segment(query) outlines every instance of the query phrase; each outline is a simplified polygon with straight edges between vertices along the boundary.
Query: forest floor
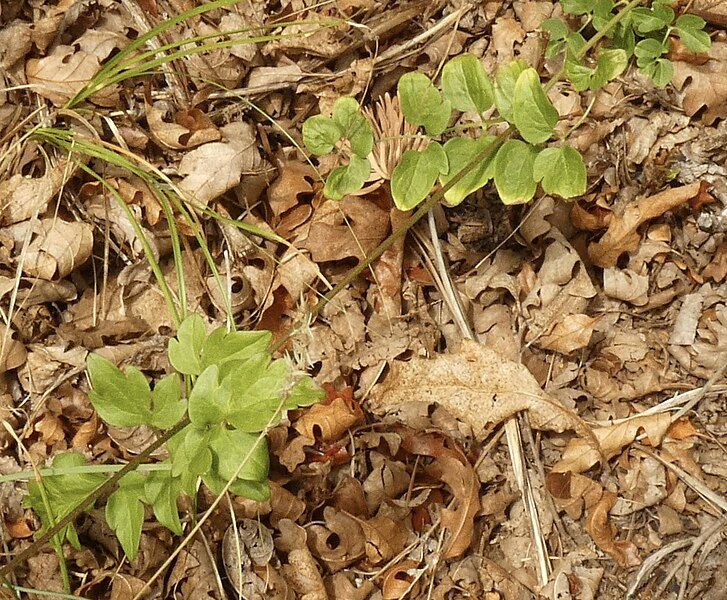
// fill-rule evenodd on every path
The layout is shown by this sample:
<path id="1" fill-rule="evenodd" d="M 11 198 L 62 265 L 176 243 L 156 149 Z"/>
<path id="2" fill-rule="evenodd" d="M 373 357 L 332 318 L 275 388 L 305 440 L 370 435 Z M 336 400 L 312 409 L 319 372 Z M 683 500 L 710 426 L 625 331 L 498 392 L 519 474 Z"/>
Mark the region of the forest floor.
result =
<path id="1" fill-rule="evenodd" d="M 140 454 L 159 434 L 147 426 L 117 427 L 104 424 L 89 401 L 85 359 L 91 351 L 157 378 L 171 370 L 166 347 L 177 326 L 144 251 L 151 251 L 178 302 L 182 267 L 187 310 L 202 315 L 209 329 L 233 321 L 240 330 L 270 330 L 285 356 L 328 391 L 322 403 L 292 412 L 269 432 L 271 499 L 262 503 L 229 493 L 189 540 L 190 526 L 216 498 L 202 485 L 195 502 L 182 503 L 184 535 L 173 535 L 147 511 L 137 556 L 129 562 L 104 517 L 105 496 L 74 522 L 81 543 L 61 549 L 70 584 L 64 582 L 59 553 L 49 544 L 14 568 L 0 597 L 134 599 L 143 590 L 146 598 L 369 599 L 587 600 L 727 598 L 727 412 L 727 79 L 727 2 L 678 2 L 706 19 L 713 46 L 704 56 L 673 49 L 674 82 L 660 89 L 632 67 L 599 90 L 578 93 L 563 79 L 548 94 L 587 165 L 588 191 L 570 202 L 539 193 L 530 204 L 503 206 L 492 186 L 476 192 L 455 208 L 439 204 L 316 312 L 310 309 L 407 220 L 392 202 L 386 166 L 358 193 L 333 202 L 324 197 L 320 174 L 333 166 L 307 158 L 303 148 L 301 124 L 345 95 L 358 98 L 378 134 L 375 150 L 395 161 L 402 151 L 395 83 L 404 72 L 419 71 L 434 78 L 448 58 L 470 51 L 492 72 L 513 59 L 523 59 L 547 79 L 559 68 L 546 58 L 542 20 L 562 14 L 559 2 L 241 0 L 179 21 L 143 46 L 155 50 L 176 40 L 253 27 L 260 41 L 181 54 L 135 76 L 112 82 L 69 108 L 69 102 L 119 51 L 156 25 L 197 5 L 190 0 L 0 1 L 0 331 L 0 478 L 42 467 L 69 449 L 95 465 L 126 463 Z M 31 545 L 41 526 L 37 513 L 23 503 L 31 476 L 0 483 L 3 564 Z M 176 211 L 172 230 L 156 191 L 139 172 L 157 175 L 190 197 L 194 224 Z M 99 156 L 82 156 L 39 128 L 69 132 L 131 159 L 134 171 Z M 550 426 L 540 401 L 566 408 L 578 424 L 569 430 Z M 212 274 L 203 251 L 208 251 L 225 285 Z M 175 560 L 156 573 L 175 549 Z"/>

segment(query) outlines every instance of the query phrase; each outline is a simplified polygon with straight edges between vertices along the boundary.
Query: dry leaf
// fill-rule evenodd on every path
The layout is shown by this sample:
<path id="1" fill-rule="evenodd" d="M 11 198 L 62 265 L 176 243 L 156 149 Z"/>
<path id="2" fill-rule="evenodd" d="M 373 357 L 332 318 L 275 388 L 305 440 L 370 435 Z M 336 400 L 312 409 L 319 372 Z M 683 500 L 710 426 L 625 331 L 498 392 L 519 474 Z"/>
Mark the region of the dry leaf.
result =
<path id="1" fill-rule="evenodd" d="M 444 559 L 457 557 L 466 551 L 472 541 L 473 533 L 474 518 L 480 507 L 479 498 L 479 481 L 471 465 L 462 463 L 454 458 L 443 456 L 434 461 L 427 471 L 447 484 L 453 493 L 456 503 L 454 509 L 444 508 L 441 512 L 441 522 L 443 527 L 448 530 L 450 535 L 442 551 Z"/>
<path id="2" fill-rule="evenodd" d="M 717 119 L 724 119 L 727 115 L 727 42 L 715 41 L 708 53 L 710 60 L 703 64 L 695 64 L 678 60 L 674 62 L 674 72 L 673 84 L 684 92 L 682 107 L 688 116 L 692 116 L 702 109 L 706 108 L 701 120 L 709 126 Z"/>
<path id="3" fill-rule="evenodd" d="M 34 220 L 20 223 L 8 228 L 17 242 L 19 252 L 27 235 L 33 236 L 23 259 L 23 270 L 26 274 L 48 280 L 55 278 L 59 279 L 64 277 L 87 260 L 91 254 L 93 243 L 93 228 L 89 223 L 64 221 L 58 218 L 49 218 L 38 221 Z"/>
<path id="4" fill-rule="evenodd" d="M 146 104 L 145 108 L 147 123 L 152 134 L 161 145 L 177 150 L 193 148 L 202 144 L 219 140 L 221 136 L 220 132 L 212 122 L 200 109 L 194 108 L 184 111 L 177 112 L 174 116 L 174 122 L 167 122 L 163 120 L 165 111 L 155 105 Z"/>
<path id="5" fill-rule="evenodd" d="M 179 165 L 178 172 L 185 177 L 179 184 L 180 189 L 188 193 L 195 204 L 200 207 L 205 207 L 213 200 L 240 183 L 243 172 L 252 173 L 260 169 L 261 163 L 255 130 L 249 123 L 235 122 L 221 128 L 228 141 L 204 144 L 184 155 Z"/>
<path id="6" fill-rule="evenodd" d="M 597 482 L 585 476 L 569 471 L 563 473 L 552 471 L 545 478 L 546 488 L 554 499 L 557 507 L 564 510 L 574 520 L 578 520 L 581 516 L 584 509 L 588 510 L 599 501 L 603 492 L 602 486 Z"/>
<path id="7" fill-rule="evenodd" d="M 276 540 L 276 547 L 288 553 L 287 564 L 283 565 L 281 570 L 284 577 L 299 596 L 300 600 L 328 600 L 328 596 L 321 576 L 317 568 L 317 564 L 306 545 L 306 531 L 289 520 L 283 518 L 278 525 L 282 536 Z"/>
<path id="8" fill-rule="evenodd" d="M 618 299 L 627 302 L 636 306 L 642 306 L 648 303 L 648 299 L 649 277 L 638 273 L 631 269 L 604 268 L 603 279 L 604 293 L 609 297 Z"/>
<path id="9" fill-rule="evenodd" d="M 605 491 L 599 502 L 588 515 L 586 525 L 587 530 L 599 548 L 608 554 L 621 566 L 627 568 L 638 566 L 641 562 L 638 551 L 634 543 L 629 540 L 615 540 L 615 528 L 609 521 L 609 510 L 615 505 L 617 498 L 612 492 Z"/>
<path id="10" fill-rule="evenodd" d="M 342 397 L 338 397 L 328 404 L 316 404 L 306 411 L 296 422 L 294 427 L 300 434 L 310 438 L 319 439 L 323 441 L 335 441 L 352 426 L 363 419 L 363 413 L 357 403 L 348 401 Z"/>
<path id="11" fill-rule="evenodd" d="M 575 314 L 566 316 L 562 321 L 557 323 L 550 333 L 543 335 L 538 338 L 538 346 L 541 348 L 551 350 L 565 354 L 569 354 L 577 350 L 587 347 L 590 342 L 597 320 L 585 314 Z"/>
<path id="12" fill-rule="evenodd" d="M 639 246 L 640 236 L 637 230 L 640 225 L 669 211 L 696 196 L 700 189 L 700 181 L 676 188 L 671 188 L 652 196 L 636 200 L 628 204 L 622 214 L 612 216 L 608 229 L 599 241 L 590 245 L 588 251 L 590 257 L 594 264 L 601 267 L 614 267 L 622 253 L 635 250 Z"/>
<path id="13" fill-rule="evenodd" d="M 591 431 L 598 441 L 603 454 L 608 459 L 620 453 L 624 447 L 632 443 L 641 431 L 646 433 L 649 443 L 653 446 L 660 444 L 670 424 L 670 415 L 665 413 L 658 413 L 653 415 L 637 416 L 619 424 L 606 427 L 595 428 Z M 571 471 L 575 473 L 583 473 L 602 460 L 601 455 L 590 445 L 584 440 L 576 438 L 571 440 L 566 448 L 560 461 L 553 466 L 552 471 L 557 472 Z"/>
<path id="14" fill-rule="evenodd" d="M 489 425 L 499 423 L 520 411 L 528 410 L 532 425 L 537 428 L 561 431 L 574 427 L 579 432 L 588 432 L 578 418 L 556 400 L 546 394 L 525 366 L 505 359 L 491 350 L 475 342 L 464 340 L 460 352 L 456 353 L 439 355 L 432 359 L 415 358 L 408 362 L 394 362 L 384 383 L 375 387 L 369 400 L 372 410 L 381 411 L 393 408 L 412 400 L 438 403 L 456 417 L 470 425 L 478 439 L 485 434 Z"/>
<path id="15" fill-rule="evenodd" d="M 0 224 L 7 225 L 20 222 L 43 214 L 51 201 L 58 193 L 64 181 L 74 173 L 76 167 L 69 165 L 67 161 L 62 160 L 46 172 L 43 176 L 36 178 L 27 177 L 17 173 L 10 178 L 0 181 Z"/>
<path id="16" fill-rule="evenodd" d="M 407 532 L 400 523 L 394 521 L 388 517 L 381 515 L 366 521 L 358 521 L 365 537 L 365 551 L 368 562 L 372 565 L 376 565 L 387 562 L 404 549 L 408 536 Z"/>
<path id="17" fill-rule="evenodd" d="M 84 86 L 100 69 L 100 63 L 98 57 L 82 50 L 75 51 L 74 47 L 61 45 L 54 48 L 52 54 L 40 59 L 29 59 L 26 64 L 26 73 L 29 83 L 33 85 L 33 90 L 50 101 L 56 106 L 62 106 Z M 110 90 L 105 89 L 102 95 L 108 99 Z M 100 98 L 97 93 L 93 100 Z"/>
<path id="18" fill-rule="evenodd" d="M 383 577 L 382 590 L 382 596 L 383 600 L 400 600 L 407 591 L 410 598 L 418 598 L 420 589 L 419 580 L 412 584 L 418 571 L 419 564 L 412 560 L 403 560 L 387 570 Z"/>
<path id="19" fill-rule="evenodd" d="M 323 512 L 324 524 L 311 524 L 307 529 L 309 546 L 314 555 L 323 561 L 330 572 L 334 573 L 351 564 L 362 557 L 368 552 L 367 546 L 369 542 L 364 536 L 362 529 L 363 522 L 330 506 L 326 506 Z"/>

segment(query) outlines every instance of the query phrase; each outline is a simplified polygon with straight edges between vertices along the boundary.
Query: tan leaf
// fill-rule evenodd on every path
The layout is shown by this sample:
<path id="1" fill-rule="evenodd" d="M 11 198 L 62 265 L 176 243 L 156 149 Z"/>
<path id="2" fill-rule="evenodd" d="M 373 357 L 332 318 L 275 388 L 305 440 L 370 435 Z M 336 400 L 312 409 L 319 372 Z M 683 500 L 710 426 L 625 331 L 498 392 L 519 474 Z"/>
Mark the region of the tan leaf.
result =
<path id="1" fill-rule="evenodd" d="M 296 422 L 294 426 L 299 433 L 310 438 L 316 438 L 325 441 L 335 441 L 352 426 L 363 419 L 363 413 L 358 405 L 354 402 L 350 402 L 340 397 L 327 404 L 316 404 L 306 411 Z"/>
<path id="2" fill-rule="evenodd" d="M 537 428 L 561 431 L 572 428 L 588 436 L 587 429 L 578 417 L 545 393 L 525 366 L 505 359 L 493 351 L 477 343 L 464 340 L 460 352 L 440 355 L 432 359 L 415 358 L 408 362 L 394 362 L 384 383 L 374 389 L 369 401 L 373 410 L 383 411 L 412 400 L 438 403 L 456 417 L 470 425 L 477 437 L 482 437 L 490 424 L 497 424 L 520 411 L 528 410 L 532 425 Z"/>
<path id="3" fill-rule="evenodd" d="M 35 237 L 28 246 L 23 262 L 23 270 L 26 274 L 48 280 L 63 278 L 87 260 L 91 254 L 93 243 L 93 228 L 89 223 L 64 221 L 58 218 L 50 218 L 39 221 L 31 221 L 14 226 L 21 235 L 20 239 L 24 238 L 26 227 L 30 228 Z"/>
<path id="4" fill-rule="evenodd" d="M 418 568 L 419 564 L 412 560 L 403 560 L 398 563 L 387 570 L 383 577 L 382 588 L 382 594 L 383 600 L 400 600 L 408 591 L 411 598 L 415 598 L 419 597 L 420 586 L 418 580 L 413 584 Z"/>
<path id="5" fill-rule="evenodd" d="M 648 301 L 649 276 L 638 273 L 631 269 L 606 268 L 603 273 L 604 287 L 604 292 L 606 296 L 628 302 L 636 306 L 644 306 Z"/>
<path id="6" fill-rule="evenodd" d="M 363 522 L 328 505 L 324 510 L 323 515 L 326 525 L 314 523 L 307 527 L 308 539 L 308 544 L 313 554 L 324 562 L 327 568 L 333 573 L 340 570 L 356 561 L 368 553 L 368 535 L 364 537 Z"/>
<path id="7" fill-rule="evenodd" d="M 33 85 L 33 90 L 50 101 L 56 106 L 61 106 L 82 89 L 85 84 L 101 69 L 98 57 L 82 50 L 76 52 L 72 46 L 57 46 L 50 55 L 40 59 L 29 59 L 26 64 L 26 73 L 29 83 Z"/>
<path id="8" fill-rule="evenodd" d="M 66 161 L 61 161 L 42 176 L 35 178 L 28 177 L 18 174 L 0 182 L 0 224 L 5 225 L 17 223 L 43 214 L 51 200 L 57 195 L 65 179 L 71 176 L 75 170 L 75 167 L 70 167 Z"/>
<path id="9" fill-rule="evenodd" d="M 319 206 L 313 217 L 308 235 L 301 245 L 310 251 L 312 258 L 316 263 L 340 260 L 352 257 L 361 258 L 379 245 L 389 233 L 390 227 L 389 211 L 382 209 L 368 199 L 355 196 L 346 196 L 339 203 L 325 202 Z"/>
<path id="10" fill-rule="evenodd" d="M 298 595 L 301 600 L 327 600 L 328 596 L 315 560 L 306 545 L 306 531 L 289 520 L 283 518 L 278 525 L 282 535 L 275 542 L 276 547 L 283 551 L 288 553 L 287 563 L 282 568 L 282 574 Z"/>
<path id="11" fill-rule="evenodd" d="M 381 515 L 366 521 L 358 520 L 365 537 L 365 550 L 368 562 L 375 565 L 387 562 L 403 550 L 406 544 L 408 534 L 401 524 L 394 521 L 388 517 Z"/>
<path id="12" fill-rule="evenodd" d="M 193 148 L 202 144 L 219 140 L 221 135 L 218 129 L 206 115 L 199 109 L 195 108 L 185 111 L 177 112 L 174 116 L 174 122 L 167 122 L 163 119 L 165 111 L 153 105 L 146 104 L 145 109 L 147 121 L 151 133 L 161 145 L 177 150 Z"/>
<path id="13" fill-rule="evenodd" d="M 706 108 L 701 120 L 709 126 L 717 119 L 727 117 L 727 42 L 718 41 L 713 43 L 708 53 L 710 60 L 702 65 L 678 60 L 674 62 L 675 71 L 673 80 L 673 84 L 684 92 L 682 107 L 688 116 L 692 116 L 702 109 Z"/>
<path id="14" fill-rule="evenodd" d="M 608 459 L 620 453 L 624 447 L 632 443 L 640 432 L 645 432 L 651 445 L 658 445 L 665 435 L 670 424 L 670 415 L 662 413 L 652 415 L 638 416 L 618 424 L 606 427 L 594 428 L 592 432 L 598 441 L 603 454 Z M 585 441 L 577 438 L 570 441 L 563 454 L 561 460 L 554 465 L 552 471 L 561 472 L 571 471 L 575 473 L 584 472 L 602 460 L 601 456 Z"/>
<path id="15" fill-rule="evenodd" d="M 597 319 L 588 316 L 584 314 L 574 314 L 565 317 L 562 321 L 558 322 L 549 334 L 544 335 L 538 338 L 538 347 L 551 350 L 564 354 L 568 354 L 577 350 L 587 347 L 590 341 Z"/>
<path id="16" fill-rule="evenodd" d="M 642 198 L 629 203 L 621 214 L 612 216 L 608 229 L 599 241 L 590 245 L 588 249 L 589 256 L 595 265 L 602 267 L 614 267 L 622 253 L 634 250 L 639 246 L 640 236 L 637 230 L 640 225 L 663 214 L 696 196 L 700 189 L 700 181 L 676 188 L 671 188 L 647 198 Z"/>
<path id="17" fill-rule="evenodd" d="M 180 189 L 189 194 L 192 201 L 200 207 L 206 207 L 209 202 L 240 183 L 243 172 L 253 172 L 260 167 L 261 160 L 256 144 L 256 136 L 254 128 L 248 123 L 236 122 L 223 127 L 223 132 L 229 141 L 203 144 L 185 155 L 180 162 L 178 171 L 184 178 L 179 185 Z"/>
<path id="18" fill-rule="evenodd" d="M 609 511 L 614 505 L 617 499 L 616 495 L 606 490 L 598 503 L 589 514 L 586 521 L 586 529 L 600 549 L 609 554 L 620 566 L 628 568 L 638 566 L 641 562 L 638 551 L 634 543 L 629 540 L 615 540 L 616 529 L 609 521 Z"/>
<path id="19" fill-rule="evenodd" d="M 6 371 L 20 367 L 26 362 L 27 354 L 25 347 L 20 341 L 13 339 L 13 332 L 4 324 L 0 324 L 0 375 Z"/>
<path id="20" fill-rule="evenodd" d="M 577 520 L 581 517 L 584 507 L 587 511 L 600 500 L 603 490 L 601 485 L 588 477 L 569 471 L 561 473 L 551 471 L 545 478 L 546 488 L 553 498 L 557 507 L 564 510 L 572 519 Z"/>
<path id="21" fill-rule="evenodd" d="M 450 488 L 455 498 L 456 504 L 454 508 L 444 508 L 441 512 L 441 522 L 443 527 L 449 531 L 449 537 L 443 549 L 443 557 L 447 559 L 458 556 L 465 552 L 472 543 L 474 518 L 480 507 L 479 498 L 479 480 L 471 465 L 462 463 L 458 460 L 447 456 L 443 456 L 436 459 L 428 469 L 429 473 L 445 482 Z"/>

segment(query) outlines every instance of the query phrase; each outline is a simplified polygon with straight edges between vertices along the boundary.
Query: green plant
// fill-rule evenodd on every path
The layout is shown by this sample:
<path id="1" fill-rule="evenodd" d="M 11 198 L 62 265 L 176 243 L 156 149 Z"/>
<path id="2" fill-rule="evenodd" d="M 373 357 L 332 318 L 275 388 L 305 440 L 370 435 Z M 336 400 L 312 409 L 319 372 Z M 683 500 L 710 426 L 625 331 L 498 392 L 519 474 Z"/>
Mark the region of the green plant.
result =
<path id="1" fill-rule="evenodd" d="M 546 51 L 546 58 L 564 54 L 566 75 L 577 91 L 595 90 L 622 73 L 626 68 L 630 59 L 635 56 L 638 68 L 645 75 L 651 78 L 655 85 L 663 87 L 673 80 L 674 66 L 664 55 L 669 51 L 669 39 L 675 34 L 689 50 L 699 53 L 708 51 L 712 40 L 704 30 L 705 21 L 696 15 L 686 14 L 677 17 L 671 3 L 664 0 L 654 1 L 649 8 L 637 6 L 623 12 L 619 22 L 606 33 L 607 46 L 601 49 L 597 56 L 584 61 L 576 59 L 576 55 L 586 43 L 584 35 L 589 27 L 598 32 L 614 21 L 614 9 L 619 9 L 623 3 L 610 0 L 560 0 L 565 13 L 580 17 L 580 25 L 576 32 L 562 19 L 548 19 L 542 23 L 542 27 L 548 34 L 550 39 Z"/>
<path id="2" fill-rule="evenodd" d="M 279 421 L 285 411 L 315 403 L 323 394 L 308 376 L 294 373 L 289 363 L 283 359 L 273 360 L 269 348 L 272 335 L 267 331 L 228 332 L 223 326 L 207 334 L 201 316 L 192 314 L 181 323 L 176 338 L 170 340 L 168 350 L 169 359 L 176 372 L 161 378 L 152 389 L 146 376 L 133 366 L 121 371 L 114 364 L 97 354 L 90 354 L 86 362 L 93 389 L 88 396 L 100 417 L 107 423 L 118 427 L 150 426 L 163 432 L 172 428 L 187 412 L 189 423 L 166 442 L 169 458 L 150 469 L 141 469 L 125 474 L 107 501 L 105 514 L 108 524 L 115 532 L 127 556 L 132 560 L 137 553 L 146 506 L 151 507 L 157 520 L 176 534 L 183 533 L 176 504 L 182 493 L 194 498 L 200 480 L 215 494 L 220 494 L 229 480 L 232 493 L 259 500 L 270 497 L 267 479 L 269 459 L 264 432 Z M 52 466 L 55 474 L 43 476 L 43 486 L 30 481 L 26 504 L 38 513 L 45 530 L 67 514 L 106 481 L 106 477 L 90 467 L 83 473 L 84 459 L 80 454 L 71 452 L 57 455 Z M 79 542 L 73 524 L 68 524 L 59 535 L 78 548 Z M 195 381 L 187 394 L 183 394 L 182 374 Z M 54 514 L 50 515 L 47 506 L 52 506 Z"/>
<path id="3" fill-rule="evenodd" d="M 448 128 L 453 110 L 476 114 L 479 118 L 494 105 L 499 116 L 492 121 L 509 123 L 520 135 L 523 140 L 509 140 L 447 191 L 444 198 L 449 205 L 458 205 L 467 196 L 492 180 L 503 203 L 508 204 L 528 202 L 534 195 L 539 181 L 545 192 L 569 198 L 582 194 L 586 188 L 586 169 L 578 151 L 564 144 L 548 147 L 542 146 L 553 137 L 559 115 L 547 96 L 536 71 L 519 60 L 499 68 L 493 83 L 478 58 L 470 54 L 463 54 L 452 59 L 443 66 L 440 90 L 424 73 L 406 73 L 398 80 L 397 93 L 402 112 L 407 122 L 424 130 L 428 145 L 422 150 L 406 150 L 392 173 L 391 190 L 395 205 L 402 210 L 409 210 L 423 201 L 438 181 L 444 186 L 469 162 L 496 139 L 486 134 L 487 121 L 479 122 L 479 137 L 453 136 Z M 306 120 L 303 129 L 303 142 L 312 153 L 319 156 L 335 152 L 342 158 L 348 155 L 348 165 L 336 167 L 325 182 L 324 195 L 334 200 L 361 189 L 369 175 L 370 167 L 367 157 L 375 143 L 372 128 L 354 99 L 346 97 L 335 102 L 332 117 L 317 115 Z"/>

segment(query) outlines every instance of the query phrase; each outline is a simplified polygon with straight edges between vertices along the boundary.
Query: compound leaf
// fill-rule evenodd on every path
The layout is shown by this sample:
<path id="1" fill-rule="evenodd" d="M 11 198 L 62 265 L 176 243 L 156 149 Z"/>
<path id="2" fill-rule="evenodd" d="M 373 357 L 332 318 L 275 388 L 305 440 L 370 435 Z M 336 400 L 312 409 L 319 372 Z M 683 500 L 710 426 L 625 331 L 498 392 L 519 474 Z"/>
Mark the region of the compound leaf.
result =
<path id="1" fill-rule="evenodd" d="M 586 169 L 581 155 L 576 149 L 569 146 L 562 146 L 543 149 L 535 159 L 533 166 L 533 177 L 535 181 L 540 181 L 544 192 L 551 194 L 555 194 L 565 198 L 571 198 L 585 193 L 587 180 L 586 175 Z"/>
<path id="2" fill-rule="evenodd" d="M 147 476 L 145 483 L 145 494 L 147 503 L 151 504 L 156 518 L 163 525 L 179 536 L 183 533 L 177 505 L 178 499 L 182 492 L 181 479 L 171 477 L 170 471 L 151 471 Z"/>
<path id="3" fill-rule="evenodd" d="M 446 63 L 442 71 L 442 90 L 454 109 L 482 113 L 492 106 L 494 98 L 493 86 L 481 62 L 473 54 L 462 54 L 452 59 Z"/>
<path id="4" fill-rule="evenodd" d="M 626 69 L 628 62 L 628 56 L 625 50 L 621 49 L 612 49 L 603 51 L 599 57 L 596 67 L 589 85 L 590 90 L 596 90 L 602 87 L 608 82 L 617 77 Z"/>
<path id="5" fill-rule="evenodd" d="M 168 353 L 171 364 L 180 372 L 186 374 L 196 375 L 202 372 L 201 356 L 206 334 L 204 322 L 201 316 L 197 314 L 192 314 L 184 319 L 178 329 L 176 339 L 170 339 L 168 346 Z"/>
<path id="6" fill-rule="evenodd" d="M 494 178 L 496 187 L 501 200 L 505 204 L 512 204 L 528 202 L 533 196 L 537 186 L 533 176 L 533 165 L 537 151 L 531 146 L 519 140 L 508 140 L 498 150 L 494 163 Z"/>
<path id="7" fill-rule="evenodd" d="M 542 143 L 551 137 L 559 117 L 558 113 L 544 91 L 537 73 L 534 68 L 527 68 L 519 76 L 515 85 L 512 105 L 513 113 L 513 122 L 524 139 L 533 144 Z"/>
<path id="8" fill-rule="evenodd" d="M 441 145 L 435 142 L 431 142 L 424 151 L 409 150 L 404 153 L 400 162 L 392 172 L 391 189 L 394 202 L 398 209 L 405 211 L 410 209 L 419 204 L 431 191 L 440 173 L 445 173 L 448 167 L 447 157 Z"/>

